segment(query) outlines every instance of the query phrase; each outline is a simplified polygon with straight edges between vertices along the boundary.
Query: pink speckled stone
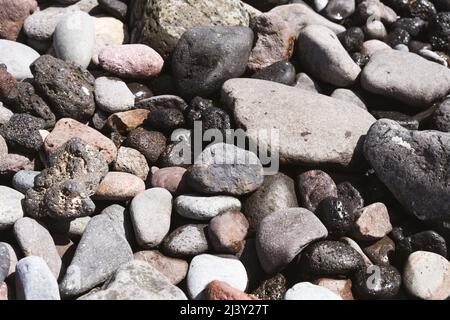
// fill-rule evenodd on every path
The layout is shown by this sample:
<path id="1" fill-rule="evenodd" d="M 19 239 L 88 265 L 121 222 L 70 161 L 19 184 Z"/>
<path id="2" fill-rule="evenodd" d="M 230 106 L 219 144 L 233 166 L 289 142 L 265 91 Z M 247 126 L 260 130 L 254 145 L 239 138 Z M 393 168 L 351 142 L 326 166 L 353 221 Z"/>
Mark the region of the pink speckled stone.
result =
<path id="1" fill-rule="evenodd" d="M 99 61 L 101 66 L 106 70 L 116 75 L 124 77 L 135 78 L 144 78 L 156 76 L 160 73 L 164 64 L 163 58 L 154 50 L 148 46 L 141 44 L 127 44 L 129 45 L 109 46 L 102 50 L 99 55 Z"/>

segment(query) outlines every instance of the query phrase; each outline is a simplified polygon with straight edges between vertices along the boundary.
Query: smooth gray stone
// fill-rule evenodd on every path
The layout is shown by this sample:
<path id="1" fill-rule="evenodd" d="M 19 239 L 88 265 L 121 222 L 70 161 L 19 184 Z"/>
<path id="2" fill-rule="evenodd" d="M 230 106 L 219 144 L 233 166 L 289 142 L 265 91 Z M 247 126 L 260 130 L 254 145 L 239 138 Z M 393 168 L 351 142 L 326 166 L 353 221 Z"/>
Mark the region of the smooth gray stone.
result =
<path id="1" fill-rule="evenodd" d="M 0 64 L 5 64 L 7 67 L 7 71 L 17 80 L 22 80 L 28 78 L 33 78 L 33 76 L 30 69 L 30 65 L 41 55 L 30 47 L 18 42 L 0 39 Z"/>
<path id="2" fill-rule="evenodd" d="M 20 170 L 22 171 L 17 172 L 13 177 L 12 184 L 14 189 L 21 192 L 25 194 L 27 190 L 33 188 L 34 184 L 34 180 L 36 176 L 40 174 L 40 171 L 39 171 Z"/>

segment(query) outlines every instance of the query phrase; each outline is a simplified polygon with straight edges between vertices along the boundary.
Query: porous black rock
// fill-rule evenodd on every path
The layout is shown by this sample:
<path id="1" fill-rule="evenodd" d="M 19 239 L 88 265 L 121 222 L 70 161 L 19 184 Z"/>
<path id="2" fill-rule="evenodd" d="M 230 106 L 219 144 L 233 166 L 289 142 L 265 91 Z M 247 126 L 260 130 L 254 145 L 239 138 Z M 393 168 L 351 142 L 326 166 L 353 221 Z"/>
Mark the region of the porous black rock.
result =
<path id="1" fill-rule="evenodd" d="M 43 119 L 32 116 L 28 114 L 14 114 L 6 124 L 0 128 L 0 133 L 6 141 L 10 147 L 26 153 L 33 153 L 39 151 L 43 145 L 43 140 L 38 130 L 45 129 L 45 122 Z"/>

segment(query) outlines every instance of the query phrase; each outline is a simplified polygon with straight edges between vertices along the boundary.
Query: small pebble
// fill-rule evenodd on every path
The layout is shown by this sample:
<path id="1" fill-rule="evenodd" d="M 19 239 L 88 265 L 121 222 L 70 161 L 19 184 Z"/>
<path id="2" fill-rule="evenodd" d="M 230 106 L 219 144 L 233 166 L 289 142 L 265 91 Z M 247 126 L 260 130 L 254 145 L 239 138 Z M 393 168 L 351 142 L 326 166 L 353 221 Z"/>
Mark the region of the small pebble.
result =
<path id="1" fill-rule="evenodd" d="M 162 248 L 165 253 L 170 256 L 175 257 L 190 257 L 198 255 L 207 252 L 209 249 L 209 245 L 207 239 L 206 233 L 206 229 L 207 225 L 202 225 L 186 224 L 176 229 L 169 234 L 164 240 L 162 244 Z"/>
<path id="2" fill-rule="evenodd" d="M 95 98 L 98 106 L 104 111 L 108 113 L 114 113 L 119 112 L 126 111 L 134 107 L 134 101 L 135 101 L 133 93 L 132 93 L 124 82 L 117 78 L 100 77 L 95 80 Z"/>
<path id="3" fill-rule="evenodd" d="M 133 199 L 137 195 L 145 190 L 145 184 L 143 180 L 136 176 L 129 173 L 121 172 L 109 172 L 104 178 L 97 189 L 94 198 L 103 200 L 120 201 L 125 201 Z"/>
<path id="4" fill-rule="evenodd" d="M 315 285 L 309 282 L 302 282 L 296 284 L 287 291 L 284 297 L 284 300 L 343 300 L 341 297 L 332 291 L 326 288 L 321 286 Z"/>
<path id="5" fill-rule="evenodd" d="M 355 228 L 352 234 L 356 238 L 360 240 L 365 240 L 369 241 L 374 240 L 378 240 L 382 238 L 390 232 L 392 228 L 389 215 L 386 206 L 382 203 L 374 203 L 359 210 L 354 212 L 357 217 L 355 221 Z"/>
<path id="6" fill-rule="evenodd" d="M 215 216 L 210 222 L 208 228 L 208 238 L 216 253 L 224 253 L 237 254 L 243 247 L 243 241 L 246 237 L 249 228 L 249 224 L 243 213 L 237 211 L 228 211 Z"/>
<path id="7" fill-rule="evenodd" d="M 123 146 L 118 149 L 117 158 L 113 164 L 113 169 L 120 172 L 129 173 L 138 177 L 144 181 L 146 181 L 148 175 L 150 170 L 145 157 L 138 151 L 132 148 L 124 147 Z"/>
<path id="8" fill-rule="evenodd" d="M 375 265 L 362 269 L 356 273 L 352 281 L 355 292 L 361 299 L 391 299 L 396 296 L 399 291 L 402 281 L 401 276 L 397 269 L 391 266 L 384 266 Z"/>
<path id="9" fill-rule="evenodd" d="M 13 226 L 16 221 L 23 217 L 24 213 L 22 206 L 22 200 L 24 199 L 24 195 L 20 192 L 6 186 L 0 185 L 0 230 L 4 230 L 9 229 Z"/>
<path id="10" fill-rule="evenodd" d="M 183 217 L 199 220 L 209 220 L 221 213 L 228 211 L 239 211 L 241 208 L 241 202 L 236 198 L 229 196 L 214 196 L 208 197 L 192 195 L 182 195 L 175 198 L 174 205 L 175 211 Z"/>
<path id="11" fill-rule="evenodd" d="M 312 170 L 301 174 L 298 178 L 298 191 L 299 195 L 300 203 L 305 208 L 314 212 L 320 202 L 324 199 L 328 197 L 337 197 L 337 190 L 336 185 L 328 174 L 320 170 Z"/>

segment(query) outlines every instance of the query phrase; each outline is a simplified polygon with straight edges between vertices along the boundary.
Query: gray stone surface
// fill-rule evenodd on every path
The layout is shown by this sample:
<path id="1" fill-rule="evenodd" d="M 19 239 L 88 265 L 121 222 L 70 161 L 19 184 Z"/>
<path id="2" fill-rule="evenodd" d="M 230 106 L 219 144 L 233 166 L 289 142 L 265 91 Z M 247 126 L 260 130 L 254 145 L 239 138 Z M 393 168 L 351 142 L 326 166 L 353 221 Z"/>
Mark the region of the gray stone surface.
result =
<path id="1" fill-rule="evenodd" d="M 4 282 L 6 278 L 15 272 L 15 268 L 17 261 L 17 257 L 15 252 L 11 245 L 5 242 L 0 242 L 0 283 Z"/>
<path id="2" fill-rule="evenodd" d="M 192 257 L 207 252 L 209 249 L 208 241 L 206 235 L 206 227 L 209 225 L 203 224 L 186 224 L 172 231 L 164 240 L 162 244 L 162 249 L 167 255 L 175 257 Z"/>
<path id="3" fill-rule="evenodd" d="M 6 65 L 9 73 L 17 80 L 21 80 L 33 77 L 31 73 L 30 68 L 31 63 L 41 56 L 33 49 L 19 42 L 12 41 L 0 39 L 0 63 Z"/>
<path id="4" fill-rule="evenodd" d="M 33 188 L 34 184 L 34 180 L 36 176 L 37 176 L 42 172 L 38 171 L 34 171 L 22 170 L 18 172 L 13 176 L 12 184 L 14 189 L 21 192 L 25 194 L 29 189 Z"/>
<path id="5" fill-rule="evenodd" d="M 229 196 L 212 196 L 208 197 L 189 194 L 185 194 L 177 197 L 174 202 L 175 211 L 182 216 L 188 218 L 198 220 L 208 220 L 223 212 L 233 210 L 241 210 L 241 202 L 236 198 Z"/>
<path id="6" fill-rule="evenodd" d="M 125 83 L 121 80 L 117 78 L 107 77 L 100 77 L 95 80 L 95 97 L 98 107 L 104 111 L 108 113 L 113 113 L 130 110 L 134 107 L 134 103 L 135 99 L 133 93 L 129 89 Z"/>
<path id="7" fill-rule="evenodd" d="M 13 189 L 6 186 L 0 186 L 0 230 L 10 229 L 18 219 L 22 218 L 24 214 L 22 206 L 22 202 L 24 198 L 23 194 Z"/>
<path id="8" fill-rule="evenodd" d="M 284 300 L 343 300 L 341 297 L 332 291 L 324 287 L 307 282 L 302 282 L 296 284 L 287 291 L 284 297 Z"/>

